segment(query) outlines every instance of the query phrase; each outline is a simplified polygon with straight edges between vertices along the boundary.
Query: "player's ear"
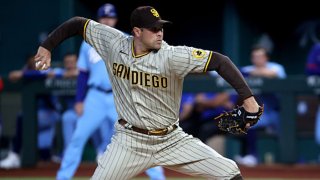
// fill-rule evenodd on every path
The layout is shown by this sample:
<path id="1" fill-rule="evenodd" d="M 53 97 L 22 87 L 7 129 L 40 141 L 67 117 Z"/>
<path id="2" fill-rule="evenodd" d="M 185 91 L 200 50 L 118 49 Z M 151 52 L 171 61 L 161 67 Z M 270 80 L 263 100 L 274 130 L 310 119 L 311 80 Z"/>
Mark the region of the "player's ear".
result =
<path id="1" fill-rule="evenodd" d="M 142 31 L 141 28 L 135 27 L 132 29 L 133 36 L 135 36 L 139 37 Z"/>

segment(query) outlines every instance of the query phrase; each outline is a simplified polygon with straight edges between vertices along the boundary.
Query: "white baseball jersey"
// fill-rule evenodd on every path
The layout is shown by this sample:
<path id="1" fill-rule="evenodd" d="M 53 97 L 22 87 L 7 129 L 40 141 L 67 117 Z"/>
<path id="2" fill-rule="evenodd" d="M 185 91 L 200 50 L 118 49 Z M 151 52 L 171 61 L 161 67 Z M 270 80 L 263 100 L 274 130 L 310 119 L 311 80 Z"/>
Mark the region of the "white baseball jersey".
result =
<path id="1" fill-rule="evenodd" d="M 160 50 L 140 55 L 135 55 L 134 52 L 133 36 L 126 36 L 121 32 L 113 28 L 92 21 L 88 21 L 85 27 L 84 36 L 85 40 L 94 47 L 106 62 L 105 62 L 112 85 L 115 102 L 119 117 L 127 121 L 134 126 L 145 129 L 154 129 L 165 128 L 173 124 L 177 123 L 183 85 L 183 80 L 186 75 L 191 72 L 205 72 L 212 56 L 213 52 L 184 46 L 171 46 L 163 41 Z M 222 156 L 199 140 L 187 134 L 179 127 L 175 130 L 163 136 L 155 136 L 143 134 L 125 128 L 118 123 L 115 123 L 116 132 L 103 157 L 99 159 L 98 165 L 92 178 L 94 180 L 99 180 L 103 179 L 110 180 L 126 180 L 131 178 L 151 167 L 158 166 L 163 166 L 179 172 L 211 179 L 230 179 L 240 174 L 240 172 L 235 162 Z"/>
<path id="2" fill-rule="evenodd" d="M 150 53 L 139 55 L 134 55 L 133 37 L 124 35 L 122 32 L 91 20 L 85 25 L 84 37 L 87 42 L 92 45 L 106 62 L 105 62 L 113 88 L 115 102 L 119 118 L 124 119 L 134 126 L 146 129 L 154 129 L 165 128 L 173 124 L 177 123 L 178 119 L 184 77 L 191 72 L 205 72 L 208 65 L 211 59 L 212 52 L 210 51 L 184 46 L 171 46 L 163 41 L 161 49 Z"/>

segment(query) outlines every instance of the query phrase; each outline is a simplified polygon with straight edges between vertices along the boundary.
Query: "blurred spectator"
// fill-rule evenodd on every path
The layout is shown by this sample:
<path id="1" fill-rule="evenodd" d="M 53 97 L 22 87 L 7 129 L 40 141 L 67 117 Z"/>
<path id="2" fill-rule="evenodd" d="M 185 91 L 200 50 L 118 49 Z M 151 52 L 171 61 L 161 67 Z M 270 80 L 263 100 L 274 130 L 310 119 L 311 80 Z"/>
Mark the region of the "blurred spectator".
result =
<path id="1" fill-rule="evenodd" d="M 63 58 L 63 68 L 57 68 L 53 69 L 53 71 L 48 74 L 49 77 L 64 78 L 74 78 L 78 76 L 79 72 L 79 71 L 76 65 L 77 65 L 77 58 L 78 58 L 76 54 L 72 53 L 66 53 Z"/>
<path id="2" fill-rule="evenodd" d="M 79 71 L 77 67 L 77 61 L 78 57 L 76 54 L 72 53 L 67 53 L 66 55 L 65 53 L 63 60 L 63 64 L 64 68 L 55 68 L 53 73 L 50 75 L 51 77 L 62 78 L 75 78 L 79 75 Z M 63 96 L 59 96 L 59 98 L 62 103 L 62 110 L 63 110 L 61 118 L 62 122 L 62 132 L 63 136 L 64 144 L 69 143 L 69 141 L 66 142 L 65 139 L 64 128 L 65 130 L 64 120 L 66 116 L 65 113 L 74 108 L 74 106 L 75 100 L 74 95 L 61 95 Z M 52 157 L 53 162 L 60 162 L 61 160 L 61 154 L 59 153 Z"/>
<path id="3" fill-rule="evenodd" d="M 55 127 L 60 118 L 59 111 L 62 108 L 56 96 L 48 95 L 41 95 L 37 97 L 37 105 L 38 109 L 37 113 L 38 125 L 38 145 L 40 158 L 43 160 L 49 160 L 51 157 L 51 151 L 55 134 Z M 15 70 L 10 72 L 8 77 L 10 81 L 15 82 L 23 78 L 28 79 L 62 77 L 70 77 L 77 74 L 77 71 L 72 67 L 72 63 L 75 64 L 77 57 L 75 54 L 68 54 L 64 56 L 64 64 L 66 68 L 64 69 L 59 68 L 46 70 L 47 71 L 36 71 L 34 63 L 33 56 L 28 57 L 26 64 L 21 70 Z M 15 135 L 12 140 L 12 149 L 8 152 L 8 156 L 4 159 L 0 161 L 0 168 L 10 169 L 15 168 L 19 168 L 21 163 L 20 160 L 20 154 L 22 142 L 22 130 L 23 112 L 17 116 Z"/>
<path id="4" fill-rule="evenodd" d="M 306 68 L 306 74 L 309 76 L 320 76 L 320 43 L 315 43 L 309 52 L 307 59 Z M 318 109 L 316 114 L 315 133 L 315 139 L 317 144 L 320 145 L 320 95 L 318 95 Z M 320 155 L 319 157 L 319 162 L 320 160 Z"/>
<path id="5" fill-rule="evenodd" d="M 243 157 L 239 156 L 235 159 L 238 163 L 248 165 L 256 165 L 258 162 L 257 158 L 256 145 L 256 130 L 263 130 L 267 132 L 267 133 L 276 134 L 278 133 L 280 127 L 279 110 L 279 102 L 277 94 L 271 93 L 264 93 L 256 96 L 264 105 L 264 112 L 257 124 L 251 128 L 246 138 L 246 144 L 247 146 L 244 151 L 247 155 Z M 241 72 L 243 73 L 245 77 L 251 77 L 274 78 L 279 78 L 281 79 L 286 78 L 285 68 L 280 64 L 273 62 L 269 61 L 269 55 L 267 51 L 264 47 L 259 46 L 255 46 L 251 52 L 251 59 L 252 65 L 245 66 L 241 68 Z"/>
<path id="6" fill-rule="evenodd" d="M 262 47 L 257 46 L 252 49 L 251 54 L 251 61 L 252 65 L 245 66 L 241 68 L 241 71 L 245 76 L 250 77 L 254 77 L 273 78 L 286 78 L 286 75 L 284 67 L 282 65 L 275 62 L 271 62 L 269 59 L 269 55 L 267 51 L 267 50 Z"/>
<path id="7" fill-rule="evenodd" d="M 245 77 L 252 77 L 273 78 L 277 78 L 282 79 L 286 78 L 286 75 L 284 67 L 282 65 L 275 62 L 271 62 L 269 59 L 269 55 L 267 51 L 263 47 L 257 46 L 252 49 L 251 54 L 251 59 L 252 65 L 245 66 L 241 68 L 241 72 L 243 73 Z M 279 107 L 278 98 L 275 94 L 262 94 L 258 95 L 258 97 L 264 105 L 264 114 L 258 122 L 253 128 L 261 128 L 259 127 L 269 128 L 268 130 L 272 131 L 276 133 L 279 129 L 279 115 L 278 111 Z"/>

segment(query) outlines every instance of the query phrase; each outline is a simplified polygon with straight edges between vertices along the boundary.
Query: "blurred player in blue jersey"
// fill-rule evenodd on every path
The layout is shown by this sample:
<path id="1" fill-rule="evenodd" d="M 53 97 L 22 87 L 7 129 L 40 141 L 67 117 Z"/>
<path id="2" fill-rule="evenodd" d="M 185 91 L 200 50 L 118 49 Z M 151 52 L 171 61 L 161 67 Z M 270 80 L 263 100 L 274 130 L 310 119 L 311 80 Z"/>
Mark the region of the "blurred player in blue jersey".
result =
<path id="1" fill-rule="evenodd" d="M 114 131 L 114 124 L 117 119 L 117 115 L 114 103 L 111 85 L 108 76 L 104 62 L 95 50 L 90 45 L 85 42 L 83 42 L 80 50 L 78 62 L 78 67 L 80 71 L 77 82 L 77 91 L 75 107 L 75 112 L 70 111 L 64 115 L 63 121 L 64 127 L 64 135 L 66 139 L 71 139 L 64 153 L 62 162 L 57 174 L 57 180 L 67 180 L 73 177 L 81 161 L 83 149 L 89 137 L 97 130 L 102 138 L 96 154 L 100 154 L 105 151 L 106 147 L 110 142 Z M 115 7 L 111 4 L 105 4 L 99 8 L 97 14 L 98 21 L 103 24 L 113 27 L 117 24 L 117 15 Z M 162 167 L 155 167 L 146 171 L 146 174 L 153 180 L 164 180 L 165 178 Z M 77 119 L 75 132 L 72 131 L 71 123 L 75 119 Z M 72 138 L 69 132 L 73 132 L 72 136 Z"/>

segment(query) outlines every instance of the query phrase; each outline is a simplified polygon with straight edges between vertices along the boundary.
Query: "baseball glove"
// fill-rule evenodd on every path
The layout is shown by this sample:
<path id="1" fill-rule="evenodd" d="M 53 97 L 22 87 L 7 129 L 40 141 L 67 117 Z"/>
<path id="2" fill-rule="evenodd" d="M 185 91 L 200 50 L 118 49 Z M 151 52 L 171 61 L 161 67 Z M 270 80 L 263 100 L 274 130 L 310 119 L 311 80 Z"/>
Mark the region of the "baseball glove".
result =
<path id="1" fill-rule="evenodd" d="M 263 106 L 259 108 L 258 112 L 254 113 L 247 112 L 243 107 L 238 106 L 233 109 L 233 110 L 226 112 L 223 113 L 216 117 L 215 120 L 218 120 L 218 126 L 220 130 L 230 132 L 228 133 L 240 135 L 241 134 L 247 134 L 248 128 L 247 126 L 246 128 L 246 124 L 250 123 L 250 127 L 256 124 L 258 121 L 263 112 L 264 108 Z"/>

